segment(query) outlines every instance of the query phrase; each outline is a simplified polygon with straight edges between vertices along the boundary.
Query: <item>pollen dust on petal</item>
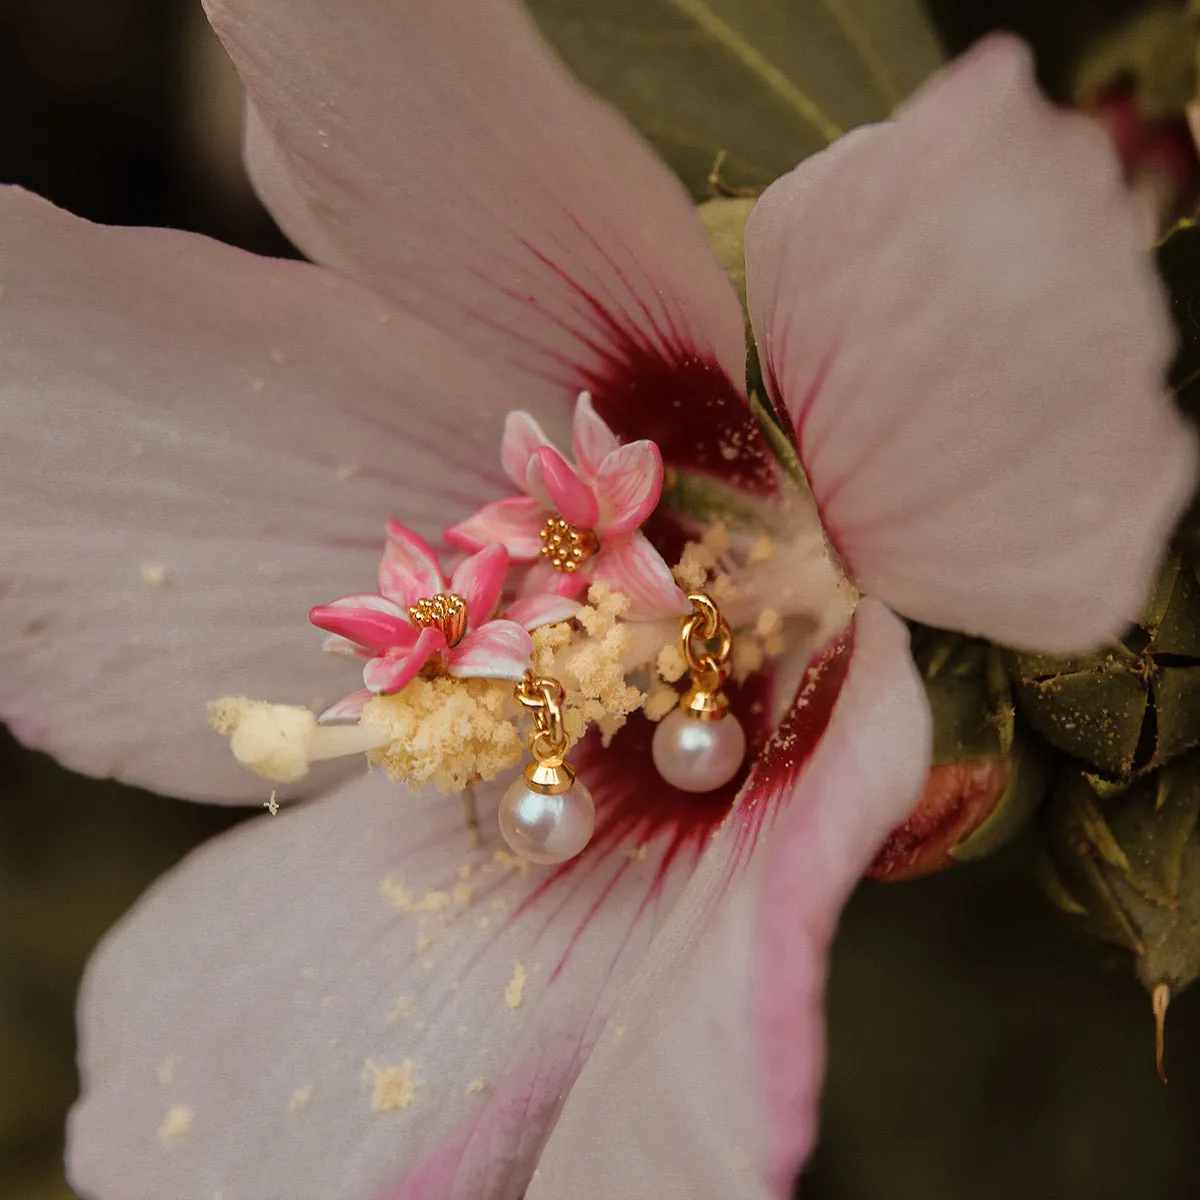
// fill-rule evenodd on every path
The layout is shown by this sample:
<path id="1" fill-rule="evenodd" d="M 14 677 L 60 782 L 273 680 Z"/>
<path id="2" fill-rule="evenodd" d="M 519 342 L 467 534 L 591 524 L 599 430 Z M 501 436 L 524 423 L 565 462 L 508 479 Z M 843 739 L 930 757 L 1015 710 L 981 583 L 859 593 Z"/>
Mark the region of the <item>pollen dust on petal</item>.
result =
<path id="1" fill-rule="evenodd" d="M 528 875 L 532 867 L 528 860 L 504 850 L 496 850 L 493 856 L 493 861 L 506 870 L 515 870 L 521 875 Z M 496 907 L 496 901 L 492 900 L 493 906 Z"/>
<path id="2" fill-rule="evenodd" d="M 363 709 L 362 723 L 384 727 L 391 736 L 390 744 L 369 754 L 370 761 L 382 765 L 391 779 L 415 789 L 430 783 L 444 793 L 460 791 L 473 781 L 490 779 L 519 763 L 524 747 L 514 719 L 516 714 L 511 681 L 484 679 L 459 679 L 441 676 L 413 679 L 399 694 L 373 697 Z"/>
<path id="3" fill-rule="evenodd" d="M 480 1079 L 476 1079 L 469 1082 L 466 1089 L 468 1094 L 478 1094 L 483 1092 L 486 1087 L 485 1083 Z"/>
<path id="4" fill-rule="evenodd" d="M 164 587 L 170 581 L 170 569 L 167 564 L 158 562 L 147 562 L 139 564 L 139 572 L 143 582 L 147 587 L 156 588 Z"/>
<path id="5" fill-rule="evenodd" d="M 294 1090 L 287 1106 L 288 1114 L 295 1114 L 306 1108 L 311 1100 L 314 1093 L 314 1086 L 307 1085 Z"/>
<path id="6" fill-rule="evenodd" d="M 414 1078 L 414 1063 L 409 1059 L 398 1065 L 382 1066 L 369 1059 L 364 1063 L 363 1080 L 371 1087 L 370 1104 L 374 1112 L 406 1111 L 412 1108 L 420 1082 Z"/>
<path id="7" fill-rule="evenodd" d="M 415 1001 L 412 995 L 403 995 L 397 999 L 388 1017 L 388 1024 L 392 1024 L 409 1019 L 415 1014 Z"/>
<path id="8" fill-rule="evenodd" d="M 191 1129 L 193 1122 L 193 1113 L 191 1109 L 182 1105 L 175 1105 L 168 1109 L 160 1125 L 158 1132 L 159 1140 L 163 1146 L 169 1148 L 175 1145 L 187 1135 Z"/>
<path id="9" fill-rule="evenodd" d="M 507 1007 L 514 1011 L 521 1007 L 524 997 L 528 976 L 526 969 L 518 959 L 514 964 L 512 977 L 504 989 L 504 997 Z"/>
<path id="10" fill-rule="evenodd" d="M 156 1072 L 158 1082 L 164 1086 L 172 1082 L 174 1078 L 175 1068 L 178 1060 L 174 1054 L 168 1054 L 159 1065 Z"/>
<path id="11" fill-rule="evenodd" d="M 664 683 L 654 683 L 649 690 L 643 708 L 644 715 L 651 721 L 658 722 L 668 715 L 677 706 L 679 699 L 679 694 L 675 689 Z"/>

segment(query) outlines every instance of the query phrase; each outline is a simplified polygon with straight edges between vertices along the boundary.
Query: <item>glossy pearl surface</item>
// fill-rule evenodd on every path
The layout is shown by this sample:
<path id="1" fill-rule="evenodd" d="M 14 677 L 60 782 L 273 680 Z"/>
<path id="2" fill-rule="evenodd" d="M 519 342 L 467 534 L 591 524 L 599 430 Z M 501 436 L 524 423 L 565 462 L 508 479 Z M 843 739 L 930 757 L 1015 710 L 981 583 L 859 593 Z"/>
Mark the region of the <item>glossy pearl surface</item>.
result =
<path id="1" fill-rule="evenodd" d="M 564 862 L 578 855 L 592 838 L 595 822 L 595 807 L 590 791 L 577 779 L 569 790 L 559 795 L 543 795 L 529 788 L 522 774 L 506 791 L 499 805 L 499 826 L 502 837 L 514 853 L 535 864 L 543 865 Z"/>
<path id="2" fill-rule="evenodd" d="M 652 739 L 652 757 L 658 771 L 664 780 L 681 790 L 693 793 L 709 792 L 730 781 L 738 771 L 745 757 L 746 741 L 744 730 L 735 716 L 727 715 L 716 721 L 704 721 L 693 718 L 676 709 L 658 724 Z"/>

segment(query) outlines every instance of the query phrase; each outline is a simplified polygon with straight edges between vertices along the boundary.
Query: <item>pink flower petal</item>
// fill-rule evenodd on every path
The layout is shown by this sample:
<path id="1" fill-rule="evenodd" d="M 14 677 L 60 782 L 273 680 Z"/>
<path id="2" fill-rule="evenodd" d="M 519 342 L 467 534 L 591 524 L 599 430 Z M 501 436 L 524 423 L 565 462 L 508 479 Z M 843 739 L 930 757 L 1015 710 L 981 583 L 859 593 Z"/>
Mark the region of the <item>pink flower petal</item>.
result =
<path id="1" fill-rule="evenodd" d="M 602 509 L 598 528 L 603 537 L 622 537 L 638 529 L 654 510 L 661 495 L 663 480 L 663 467 L 660 452 L 654 442 L 640 441 L 613 450 L 605 457 L 596 474 L 594 487 Z"/>
<path id="2" fill-rule="evenodd" d="M 539 536 L 548 514 L 537 501 L 527 496 L 514 496 L 484 505 L 473 515 L 446 530 L 444 536 L 449 544 L 470 551 L 478 551 L 491 544 L 503 545 L 513 561 L 522 562 L 534 560 L 538 557 L 542 543 Z"/>
<path id="3" fill-rule="evenodd" d="M 1196 446 L 1162 391 L 1172 338 L 1133 202 L 1124 190 L 1112 149 L 1095 123 L 1051 107 L 1036 91 L 1027 50 L 1014 39 L 997 35 L 931 83 L 891 123 L 855 133 L 769 188 L 751 215 L 746 242 L 750 306 L 773 396 L 785 405 L 826 526 L 859 585 L 911 617 L 1030 648 L 1065 651 L 1114 635 L 1139 606 L 1164 539 L 1194 484 Z"/>
<path id="4" fill-rule="evenodd" d="M 570 414 L 564 402 L 592 389 L 598 410 L 625 441 L 654 436 L 668 462 L 677 462 L 649 425 L 675 426 L 677 454 L 725 476 L 758 480 L 765 460 L 726 462 L 718 451 L 726 421 L 762 449 L 737 382 L 745 378 L 742 318 L 734 293 L 706 243 L 688 195 L 610 108 L 584 93 L 544 46 L 522 6 L 510 0 L 455 0 L 454 4 L 334 5 L 318 0 L 265 5 L 256 0 L 209 0 L 206 6 L 250 93 L 248 160 L 259 192 L 289 235 L 315 259 L 357 279 L 476 349 L 525 394 L 522 404 L 559 440 Z M 697 416 L 685 433 L 674 419 L 681 401 Z"/>
<path id="5" fill-rule="evenodd" d="M 374 697 L 374 693 L 367 689 L 361 689 L 346 696 L 322 712 L 317 721 L 322 724 L 356 723 L 361 716 L 366 703 Z"/>
<path id="6" fill-rule="evenodd" d="M 559 452 L 550 447 L 544 447 L 538 451 L 536 458 L 538 473 L 552 503 L 553 509 L 570 524 L 583 528 L 593 528 L 599 517 L 599 508 L 593 491 L 579 476 L 575 470 Z"/>
<path id="7" fill-rule="evenodd" d="M 544 593 L 515 600 L 504 607 L 503 616 L 529 630 L 548 624 L 552 624 L 571 619 L 579 609 L 579 604 L 571 598 L 553 593 Z"/>
<path id="8" fill-rule="evenodd" d="M 573 453 L 580 470 L 587 476 L 594 476 L 607 455 L 620 447 L 620 441 L 596 412 L 592 396 L 587 392 L 582 392 L 577 399 L 573 425 Z"/>
<path id="9" fill-rule="evenodd" d="M 491 621 L 466 635 L 458 645 L 450 650 L 448 657 L 450 675 L 465 678 L 482 678 L 519 679 L 529 667 L 533 650 L 533 641 L 526 629 L 514 621 L 501 619 Z"/>
<path id="10" fill-rule="evenodd" d="M 363 668 L 363 681 L 367 689 L 376 694 L 393 694 L 398 692 L 417 675 L 430 657 L 446 650 L 446 640 L 440 629 L 429 627 L 421 630 L 411 647 L 397 647 L 370 661 Z"/>
<path id="11" fill-rule="evenodd" d="M 685 595 L 675 582 L 669 567 L 643 534 L 639 532 L 628 538 L 613 544 L 603 544 L 600 552 L 592 561 L 591 578 L 608 583 L 612 589 L 630 597 L 630 606 L 626 615 L 631 619 L 649 619 L 686 614 L 690 609 Z"/>
<path id="12" fill-rule="evenodd" d="M 562 1099 L 692 867 L 692 857 L 669 869 L 657 847 L 634 859 L 619 848 L 560 878 L 543 868 L 522 872 L 497 859 L 496 807 L 503 784 L 476 787 L 484 844 L 472 850 L 456 795 L 411 794 L 373 773 L 332 796 L 245 824 L 199 850 L 155 887 L 104 942 L 88 969 L 81 996 L 81 1098 L 69 1121 L 69 1170 L 75 1189 L 94 1200 L 210 1200 L 222 1190 L 230 1197 L 348 1200 L 417 1194 L 444 1200 L 518 1200 Z M 403 1080 L 408 1062 L 414 1087 L 410 1108 L 399 1084 L 388 1097 L 387 1071 Z M 415 1190 L 423 1169 L 427 1191 Z"/>
<path id="13" fill-rule="evenodd" d="M 360 594 L 341 598 L 333 603 L 312 608 L 308 615 L 310 622 L 317 627 L 342 638 L 372 654 L 379 655 L 393 648 L 411 649 L 418 633 L 409 621 L 406 613 L 390 600 L 369 594 Z"/>
<path id="14" fill-rule="evenodd" d="M 398 603 L 405 611 L 419 600 L 445 591 L 446 583 L 435 551 L 423 537 L 395 520 L 389 520 L 387 528 L 387 539 L 378 573 L 378 583 L 380 592 Z"/>
<path id="15" fill-rule="evenodd" d="M 536 561 L 527 571 L 518 589 L 518 598 L 522 600 L 533 597 L 556 596 L 574 600 L 586 591 L 589 581 L 586 570 L 581 572 L 567 573 L 557 571 L 545 560 Z"/>
<path id="16" fill-rule="evenodd" d="M 502 545 L 492 545 L 466 559 L 455 569 L 449 586 L 451 592 L 462 597 L 467 603 L 468 628 L 473 629 L 488 621 L 495 611 L 509 566 L 508 554 Z"/>
<path id="17" fill-rule="evenodd" d="M 494 454 L 505 414 L 520 402 L 459 347 L 349 283 L 306 264 L 258 258 L 188 234 L 92 226 L 16 189 L 0 190 L 0 359 L 5 364 L 4 435 L 0 442 L 0 716 L 25 741 L 78 770 L 198 799 L 259 803 L 263 784 L 235 761 L 206 723 L 206 701 L 230 693 L 324 707 L 352 687 L 352 674 L 321 653 L 304 616 L 315 600 L 351 592 L 374 579 L 384 522 L 392 512 L 420 512 L 427 537 L 473 511 L 506 486 Z M 350 769 L 339 762 L 280 794 L 307 794 Z"/>
<path id="18" fill-rule="evenodd" d="M 514 411 L 506 418 L 501 446 L 501 463 L 506 474 L 515 486 L 524 490 L 527 470 L 530 461 L 540 448 L 552 445 L 535 419 L 523 411 Z"/>
<path id="19" fill-rule="evenodd" d="M 753 1200 L 791 1196 L 795 1175 L 814 1142 L 823 1053 L 822 993 L 829 943 L 842 905 L 893 824 L 907 813 L 919 796 L 928 765 L 930 723 L 921 683 L 907 653 L 907 630 L 881 606 L 867 600 L 858 610 L 852 637 L 829 650 L 818 673 L 844 679 L 830 713 L 830 687 L 810 676 L 727 821 L 714 836 L 686 890 L 625 993 L 567 1100 L 527 1194 L 529 1200 L 570 1196 L 575 1200 L 687 1200 L 698 1195 Z M 756 837 L 748 834 L 773 796 L 780 805 L 776 818 Z"/>

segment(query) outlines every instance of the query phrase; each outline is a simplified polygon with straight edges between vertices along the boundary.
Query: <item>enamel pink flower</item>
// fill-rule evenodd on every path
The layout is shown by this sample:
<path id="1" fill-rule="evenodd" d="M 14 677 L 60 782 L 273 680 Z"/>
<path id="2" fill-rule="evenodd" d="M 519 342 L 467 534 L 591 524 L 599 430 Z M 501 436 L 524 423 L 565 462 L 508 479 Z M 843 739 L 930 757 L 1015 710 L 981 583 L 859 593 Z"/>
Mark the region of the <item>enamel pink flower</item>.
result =
<path id="1" fill-rule="evenodd" d="M 368 659 L 362 671 L 366 693 L 354 693 L 326 712 L 326 719 L 357 717 L 368 695 L 398 693 L 433 657 L 440 661 L 449 675 L 460 677 L 519 679 L 529 667 L 534 645 L 527 630 L 549 622 L 569 619 L 576 605 L 560 597 L 535 595 L 509 605 L 505 619 L 495 617 L 508 567 L 508 556 L 502 545 L 490 545 L 461 562 L 447 581 L 434 551 L 421 536 L 394 520 L 389 523 L 387 544 L 378 575 L 379 593 L 357 593 L 311 609 L 308 619 L 343 644 L 339 646 Z"/>
<path id="2" fill-rule="evenodd" d="M 490 543 L 503 545 L 515 562 L 537 563 L 525 586 L 534 593 L 555 590 L 566 595 L 577 595 L 593 580 L 603 581 L 630 599 L 628 614 L 632 619 L 684 614 L 689 607 L 666 562 L 639 529 L 657 507 L 663 487 L 662 457 L 654 442 L 645 439 L 623 445 L 595 410 L 591 395 L 585 392 L 578 397 L 573 426 L 574 466 L 548 439 L 535 419 L 526 412 L 512 412 L 505 423 L 500 459 L 506 476 L 526 494 L 493 502 L 446 531 L 446 541 L 472 551 Z"/>
<path id="3" fill-rule="evenodd" d="M 1093 122 L 1045 103 L 1020 42 L 995 38 L 926 84 L 888 123 L 854 132 L 773 184 L 757 202 L 746 235 L 747 295 L 764 379 L 810 489 L 778 469 L 746 401 L 744 313 L 681 188 L 612 111 L 574 85 L 515 2 L 209 0 L 208 10 L 247 87 L 247 157 L 259 194 L 314 264 L 265 260 L 181 232 L 96 228 L 18 190 L 0 192 L 0 400 L 7 420 L 0 448 L 0 713 L 19 737 L 76 769 L 202 800 L 262 805 L 263 790 L 205 725 L 205 701 L 230 693 L 321 707 L 354 686 L 355 665 L 315 653 L 303 615 L 321 597 L 351 594 L 378 566 L 377 532 L 394 515 L 443 555 L 445 531 L 514 492 L 496 457 L 508 413 L 526 412 L 562 447 L 581 391 L 622 449 L 652 442 L 679 489 L 638 530 L 672 567 L 708 519 L 673 504 L 699 490 L 722 511 L 752 510 L 761 526 L 708 544 L 729 582 L 735 628 L 772 628 L 779 642 L 729 695 L 750 750 L 734 780 L 706 794 L 682 793 L 654 773 L 651 720 L 636 712 L 610 742 L 589 735 L 570 756 L 596 803 L 595 836 L 577 859 L 543 870 L 465 837 L 458 798 L 408 793 L 339 759 L 279 793 L 303 801 L 207 844 L 151 888 L 96 952 L 80 993 L 80 1098 L 71 1115 L 67 1167 L 85 1200 L 679 1200 L 784 1198 L 815 1140 L 826 957 L 841 906 L 886 836 L 916 802 L 928 770 L 930 716 L 901 615 L 1035 649 L 1067 651 L 1115 634 L 1141 601 L 1161 546 L 1195 481 L 1195 445 L 1162 391 L 1170 325 L 1112 149 Z M 487 829 L 508 781 L 501 777 L 474 790 Z"/>

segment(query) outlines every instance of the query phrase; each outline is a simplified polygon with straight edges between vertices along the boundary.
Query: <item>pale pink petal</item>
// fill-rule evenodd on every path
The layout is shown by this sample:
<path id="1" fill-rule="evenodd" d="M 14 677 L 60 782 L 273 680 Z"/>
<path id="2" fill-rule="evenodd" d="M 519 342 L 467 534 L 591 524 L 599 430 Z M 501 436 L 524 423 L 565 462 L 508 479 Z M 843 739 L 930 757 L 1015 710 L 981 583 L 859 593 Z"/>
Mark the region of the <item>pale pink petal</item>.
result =
<path id="1" fill-rule="evenodd" d="M 852 635 L 826 653 L 815 678 L 810 673 L 785 721 L 643 962 L 567 1100 L 528 1192 L 528 1200 L 693 1200 L 697 1195 L 750 1200 L 791 1197 L 795 1174 L 813 1145 L 824 1056 L 822 1007 L 827 954 L 839 910 L 891 827 L 908 812 L 919 795 L 929 760 L 930 723 L 921 683 L 907 653 L 907 631 L 883 606 L 867 601 L 859 608 Z M 759 815 L 774 796 L 779 807 L 773 819 Z"/>
<path id="2" fill-rule="evenodd" d="M 760 439 L 744 402 L 744 327 L 735 294 L 708 248 L 690 199 L 644 143 L 605 105 L 585 93 L 553 58 L 516 0 L 399 1 L 331 5 L 324 0 L 208 0 L 205 7 L 246 83 L 250 104 L 249 166 L 259 191 L 285 230 L 314 259 L 349 275 L 476 349 L 524 393 L 521 403 L 561 446 L 578 392 L 591 390 L 597 410 L 623 441 L 654 437 L 671 465 L 694 465 L 759 488 L 772 486 Z M 736 462 L 719 454 L 731 429 L 746 436 Z M 694 416 L 686 431 L 677 427 L 680 403 Z M 675 427 L 671 448 L 657 434 Z"/>
<path id="3" fill-rule="evenodd" d="M 309 611 L 308 620 L 317 627 L 338 636 L 376 655 L 394 648 L 411 649 L 417 637 L 417 631 L 401 611 L 390 612 L 354 603 L 362 597 L 351 596 L 327 605 L 316 606 Z"/>
<path id="4" fill-rule="evenodd" d="M 399 646 L 368 662 L 363 669 L 362 676 L 364 685 L 374 694 L 392 694 L 398 692 L 417 675 L 430 657 L 446 650 L 446 639 L 441 630 L 434 627 L 428 627 L 421 630 L 413 643 L 409 647 Z"/>
<path id="5" fill-rule="evenodd" d="M 484 842 L 472 849 L 458 796 L 412 795 L 375 772 L 333 796 L 248 823 L 201 849 L 155 887 L 104 942 L 88 969 L 81 994 L 81 1098 L 70 1118 L 68 1161 L 74 1188 L 90 1200 L 210 1200 L 222 1192 L 233 1200 L 378 1200 L 383 1196 L 445 1200 L 519 1200 L 569 1085 L 704 847 L 681 853 L 673 836 L 631 855 L 646 840 L 636 829 L 572 869 L 515 869 L 494 829 L 501 784 L 476 787 Z M 388 1110 L 387 1072 L 400 1080 L 411 1062 L 412 1104 L 397 1084 Z M 608 795 L 602 779 L 592 780 L 601 802 Z"/>
<path id="6" fill-rule="evenodd" d="M 583 528 L 593 527 L 599 516 L 599 508 L 594 493 L 559 452 L 549 447 L 540 449 L 528 472 L 540 482 L 550 499 L 552 509 L 570 524 Z"/>
<path id="7" fill-rule="evenodd" d="M 607 455 L 618 448 L 620 441 L 596 412 L 592 396 L 587 392 L 582 392 L 577 399 L 573 425 L 573 452 L 576 462 L 583 473 L 588 476 L 594 476 Z"/>
<path id="8" fill-rule="evenodd" d="M 622 537 L 640 527 L 653 511 L 661 495 L 663 479 L 663 467 L 660 452 L 654 442 L 640 441 L 613 450 L 605 457 L 596 474 L 594 486 L 602 510 L 598 528 L 601 536 Z"/>
<path id="9" fill-rule="evenodd" d="M 468 628 L 474 629 L 490 619 L 496 608 L 508 569 L 509 561 L 508 554 L 502 545 L 492 545 L 463 561 L 454 571 L 449 586 L 451 592 L 462 597 L 467 603 Z"/>
<path id="10" fill-rule="evenodd" d="M 518 587 L 518 598 L 522 600 L 545 596 L 556 596 L 571 599 L 579 597 L 586 589 L 590 580 L 586 570 L 573 573 L 558 572 L 545 559 L 534 563 L 526 572 Z"/>
<path id="11" fill-rule="evenodd" d="M 1117 632 L 1138 608 L 1163 541 L 1194 484 L 1195 443 L 1162 391 L 1173 339 L 1134 203 L 1124 189 L 1113 149 L 1096 123 L 1050 106 L 1036 91 L 1028 51 L 1015 39 L 996 35 L 926 87 L 891 123 L 856 132 L 769 188 L 752 213 L 746 237 L 750 307 L 772 393 L 785 406 L 827 530 L 859 585 L 910 617 L 1027 647 L 1061 651 L 1086 646 Z"/>
<path id="12" fill-rule="evenodd" d="M 515 622 L 529 630 L 548 624 L 553 624 L 571 619 L 581 606 L 572 598 L 554 593 L 544 593 L 516 599 L 504 607 L 502 615 L 507 619 Z"/>
<path id="13" fill-rule="evenodd" d="M 360 660 L 371 655 L 359 646 L 345 638 L 335 634 L 331 634 L 322 640 L 321 647 L 323 652 L 343 658 L 354 660 Z"/>
<path id="14" fill-rule="evenodd" d="M 511 559 L 515 561 L 529 561 L 537 558 L 542 544 L 539 535 L 548 515 L 546 510 L 535 500 L 527 496 L 514 496 L 487 504 L 466 519 L 446 529 L 444 536 L 448 544 L 470 551 L 478 551 L 491 544 L 498 544 L 505 547 Z"/>
<path id="15" fill-rule="evenodd" d="M 318 718 L 319 723 L 324 724 L 352 723 L 358 721 L 367 702 L 374 697 L 374 693 L 367 689 L 361 689 L 346 696 L 322 712 Z"/>
<path id="16" fill-rule="evenodd" d="M 652 619 L 665 616 L 682 615 L 689 611 L 689 605 L 685 595 L 675 582 L 669 567 L 643 534 L 639 532 L 628 538 L 610 545 L 602 545 L 601 551 L 589 564 L 591 578 L 608 583 L 613 590 L 629 597 L 630 606 L 626 615 L 632 619 Z"/>
<path id="17" fill-rule="evenodd" d="M 541 447 L 552 445 L 536 420 L 524 411 L 514 411 L 506 418 L 500 450 L 502 466 L 507 476 L 516 487 L 524 490 L 527 470 L 530 461 Z"/>
<path id="18" fill-rule="evenodd" d="M 466 635 L 448 654 L 448 670 L 451 675 L 464 678 L 482 678 L 519 679 L 530 666 L 534 642 L 524 627 L 511 620 L 500 619 L 491 621 Z"/>
<path id="19" fill-rule="evenodd" d="M 378 584 L 380 592 L 393 599 L 405 610 L 422 598 L 427 598 L 445 591 L 445 580 L 435 551 L 424 538 L 395 519 L 388 521 L 386 544 L 378 572 Z"/>
<path id="20" fill-rule="evenodd" d="M 257 258 L 188 234 L 91 226 L 17 189 L 0 191 L 0 329 L 4 430 L 0 445 L 0 715 L 21 739 L 77 769 L 199 799 L 261 802 L 263 782 L 238 765 L 207 724 L 206 701 L 230 693 L 322 708 L 353 687 L 355 672 L 320 652 L 305 615 L 315 602 L 371 585 L 386 519 L 400 512 L 433 538 L 507 487 L 495 456 L 504 417 L 519 402 L 460 348 L 352 284 L 306 264 Z M 348 769 L 336 763 L 280 794 L 310 792 Z"/>

